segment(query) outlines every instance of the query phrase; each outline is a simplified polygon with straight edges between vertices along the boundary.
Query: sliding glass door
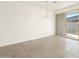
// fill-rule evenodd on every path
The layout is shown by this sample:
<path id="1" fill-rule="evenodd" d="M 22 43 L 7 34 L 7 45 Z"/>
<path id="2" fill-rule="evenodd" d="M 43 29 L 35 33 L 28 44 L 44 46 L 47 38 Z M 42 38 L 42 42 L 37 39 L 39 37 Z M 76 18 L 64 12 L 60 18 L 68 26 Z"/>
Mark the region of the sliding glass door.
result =
<path id="1" fill-rule="evenodd" d="M 70 12 L 65 14 L 66 24 L 66 37 L 68 37 L 74 39 L 79 40 L 79 12 Z"/>

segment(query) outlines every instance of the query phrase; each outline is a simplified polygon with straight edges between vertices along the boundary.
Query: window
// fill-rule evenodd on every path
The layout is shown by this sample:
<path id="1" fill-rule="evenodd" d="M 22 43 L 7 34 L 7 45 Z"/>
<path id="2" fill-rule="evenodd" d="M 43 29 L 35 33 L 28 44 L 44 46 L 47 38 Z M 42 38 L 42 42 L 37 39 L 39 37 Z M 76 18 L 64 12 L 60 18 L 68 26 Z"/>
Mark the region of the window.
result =
<path id="1" fill-rule="evenodd" d="M 70 13 L 72 14 L 68 14 L 64 17 L 68 18 L 75 17 L 79 15 L 79 13 Z"/>

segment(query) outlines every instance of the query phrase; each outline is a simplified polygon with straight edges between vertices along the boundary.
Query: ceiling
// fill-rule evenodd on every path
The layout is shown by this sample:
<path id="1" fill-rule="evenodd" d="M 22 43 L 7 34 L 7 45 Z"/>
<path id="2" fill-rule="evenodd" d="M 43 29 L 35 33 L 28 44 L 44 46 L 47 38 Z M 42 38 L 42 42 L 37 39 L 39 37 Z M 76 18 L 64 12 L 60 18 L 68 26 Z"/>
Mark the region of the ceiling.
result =
<path id="1" fill-rule="evenodd" d="M 74 5 L 79 4 L 79 2 L 77 1 L 60 1 L 62 2 L 58 2 L 55 4 L 56 3 L 51 3 L 51 5 L 55 10 L 64 8 Z"/>
<path id="2" fill-rule="evenodd" d="M 25 1 L 27 2 L 22 2 L 20 3 L 27 4 L 34 5 L 38 7 L 45 7 L 49 6 L 49 7 L 54 9 L 55 10 L 60 9 L 74 5 L 79 4 L 79 1 L 47 1 L 49 2 L 45 1 Z"/>

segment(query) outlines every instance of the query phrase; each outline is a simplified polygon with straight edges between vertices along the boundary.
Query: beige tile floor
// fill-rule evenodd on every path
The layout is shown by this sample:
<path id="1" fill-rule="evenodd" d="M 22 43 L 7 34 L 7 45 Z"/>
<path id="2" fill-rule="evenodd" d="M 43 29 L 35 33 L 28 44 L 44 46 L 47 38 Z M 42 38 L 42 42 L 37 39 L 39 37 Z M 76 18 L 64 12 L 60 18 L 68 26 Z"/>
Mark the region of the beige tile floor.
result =
<path id="1" fill-rule="evenodd" d="M 42 38 L 38 39 L 25 42 L 24 42 L 17 44 L 7 46 L 3 47 L 0 48 L 0 57 L 3 58 L 1 57 L 8 58 L 30 58 L 28 57 L 33 58 L 78 58 L 79 56 L 79 41 L 74 40 L 63 37 L 57 36 L 49 36 L 51 37 Z"/>

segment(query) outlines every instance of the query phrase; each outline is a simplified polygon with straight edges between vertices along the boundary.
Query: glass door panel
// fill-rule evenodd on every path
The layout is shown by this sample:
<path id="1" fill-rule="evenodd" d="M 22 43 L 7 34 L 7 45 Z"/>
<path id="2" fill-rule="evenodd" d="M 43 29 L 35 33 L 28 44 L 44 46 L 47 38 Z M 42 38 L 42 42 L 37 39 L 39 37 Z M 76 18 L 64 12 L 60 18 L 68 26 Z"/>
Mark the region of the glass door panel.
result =
<path id="1" fill-rule="evenodd" d="M 79 13 L 77 12 L 71 12 L 73 13 L 68 13 L 65 15 L 66 21 L 66 36 L 70 38 L 78 40 L 79 32 L 79 19 L 78 21 L 79 17 Z"/>

